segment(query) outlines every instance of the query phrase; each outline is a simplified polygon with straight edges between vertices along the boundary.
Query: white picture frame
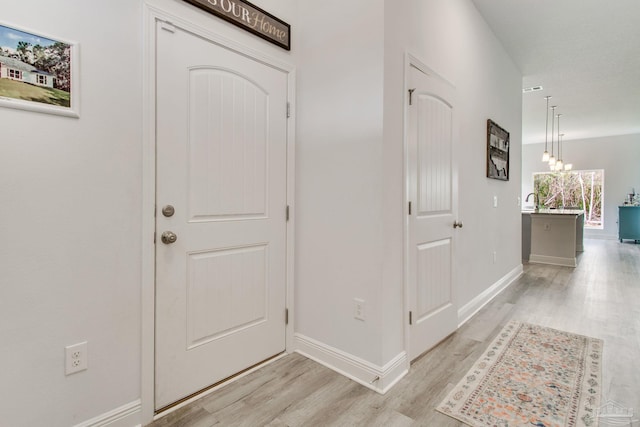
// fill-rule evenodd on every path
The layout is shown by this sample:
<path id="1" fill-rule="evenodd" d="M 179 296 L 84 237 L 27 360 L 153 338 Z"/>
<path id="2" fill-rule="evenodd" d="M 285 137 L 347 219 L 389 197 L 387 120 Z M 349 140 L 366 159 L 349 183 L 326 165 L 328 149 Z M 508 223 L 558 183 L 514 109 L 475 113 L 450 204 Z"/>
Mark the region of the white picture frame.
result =
<path id="1" fill-rule="evenodd" d="M 0 21 L 0 107 L 10 108 L 77 118 L 80 116 L 79 71 L 79 45 L 75 42 L 64 40 Z"/>

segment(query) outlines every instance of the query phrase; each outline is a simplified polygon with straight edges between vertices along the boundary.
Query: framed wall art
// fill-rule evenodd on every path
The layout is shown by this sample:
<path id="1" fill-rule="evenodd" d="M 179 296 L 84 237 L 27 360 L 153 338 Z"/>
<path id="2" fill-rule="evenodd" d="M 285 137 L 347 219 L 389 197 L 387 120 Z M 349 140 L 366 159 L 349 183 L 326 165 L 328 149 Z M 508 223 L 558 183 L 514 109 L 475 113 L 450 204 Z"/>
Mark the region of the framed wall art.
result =
<path id="1" fill-rule="evenodd" d="M 79 89 L 77 68 L 78 60 L 78 44 L 47 36 L 6 24 L 0 22 L 0 106 L 31 111 L 75 117 L 79 117 Z"/>
<path id="2" fill-rule="evenodd" d="M 291 50 L 291 33 L 290 25 L 286 22 L 245 0 L 185 0 L 185 1 L 251 33 L 286 50 Z"/>
<path id="3" fill-rule="evenodd" d="M 509 180 L 509 152 L 510 144 L 509 133 L 490 119 L 487 122 L 487 163 L 486 176 L 490 178 L 507 181 Z"/>

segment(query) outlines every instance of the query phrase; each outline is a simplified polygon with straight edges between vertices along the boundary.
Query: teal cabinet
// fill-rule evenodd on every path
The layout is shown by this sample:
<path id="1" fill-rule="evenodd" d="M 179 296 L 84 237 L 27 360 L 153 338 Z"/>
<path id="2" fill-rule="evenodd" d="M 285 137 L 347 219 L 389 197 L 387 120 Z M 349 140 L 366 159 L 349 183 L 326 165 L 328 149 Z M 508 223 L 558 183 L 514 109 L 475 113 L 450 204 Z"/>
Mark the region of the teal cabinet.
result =
<path id="1" fill-rule="evenodd" d="M 620 242 L 626 239 L 640 241 L 640 206 L 619 206 L 618 215 L 618 229 Z"/>

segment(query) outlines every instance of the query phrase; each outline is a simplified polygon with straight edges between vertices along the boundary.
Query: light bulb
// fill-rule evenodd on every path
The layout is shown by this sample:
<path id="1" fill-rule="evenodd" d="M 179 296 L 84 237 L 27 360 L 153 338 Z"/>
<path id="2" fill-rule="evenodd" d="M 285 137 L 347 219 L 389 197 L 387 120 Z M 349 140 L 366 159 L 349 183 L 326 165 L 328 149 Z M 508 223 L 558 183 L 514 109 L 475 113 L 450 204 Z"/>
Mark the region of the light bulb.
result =
<path id="1" fill-rule="evenodd" d="M 556 162 L 556 158 L 553 156 L 552 155 L 549 159 L 549 164 L 550 166 L 554 166 Z"/>
<path id="2" fill-rule="evenodd" d="M 564 165 L 564 169 L 567 171 L 573 170 L 572 169 L 572 164 L 570 163 L 568 163 Z"/>
<path id="3" fill-rule="evenodd" d="M 563 163 L 561 159 L 560 159 L 556 162 L 555 166 L 556 170 L 561 171 L 563 170 Z"/>
<path id="4" fill-rule="evenodd" d="M 547 151 L 546 150 L 543 154 L 542 159 L 543 162 L 548 162 L 550 158 L 549 152 Z"/>

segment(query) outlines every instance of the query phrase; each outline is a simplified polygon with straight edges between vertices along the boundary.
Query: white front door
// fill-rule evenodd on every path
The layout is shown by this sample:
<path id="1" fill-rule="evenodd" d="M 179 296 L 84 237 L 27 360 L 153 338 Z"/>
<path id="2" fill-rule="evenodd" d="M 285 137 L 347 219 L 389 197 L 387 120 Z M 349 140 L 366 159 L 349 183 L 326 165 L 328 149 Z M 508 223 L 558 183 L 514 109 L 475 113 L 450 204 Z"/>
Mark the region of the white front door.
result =
<path id="1" fill-rule="evenodd" d="M 457 309 L 453 301 L 452 288 L 454 225 L 456 218 L 456 182 L 454 162 L 455 127 L 454 122 L 456 112 L 454 107 L 455 89 L 444 80 L 426 70 L 422 70 L 412 65 L 409 72 L 410 104 L 408 108 L 408 141 L 407 148 L 408 196 L 410 207 L 407 242 L 408 240 L 408 297 L 410 314 L 409 355 L 412 360 L 435 345 L 457 329 Z"/>
<path id="2" fill-rule="evenodd" d="M 157 108 L 156 119 L 157 176 L 156 181 L 156 327 L 155 408 L 161 409 L 284 351 L 285 347 L 286 192 L 287 102 L 288 77 L 286 73 L 179 28 L 158 22 L 156 29 Z"/>

